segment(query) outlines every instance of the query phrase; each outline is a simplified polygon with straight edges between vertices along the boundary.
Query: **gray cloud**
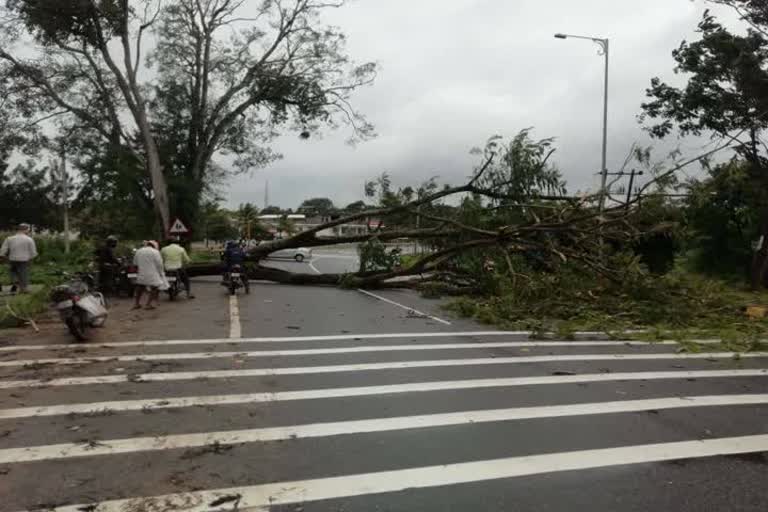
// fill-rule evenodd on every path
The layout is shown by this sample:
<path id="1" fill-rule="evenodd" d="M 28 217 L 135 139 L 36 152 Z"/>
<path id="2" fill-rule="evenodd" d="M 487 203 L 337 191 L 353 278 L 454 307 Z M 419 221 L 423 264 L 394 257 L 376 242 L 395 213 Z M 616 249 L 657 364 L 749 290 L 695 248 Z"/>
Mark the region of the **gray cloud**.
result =
<path id="1" fill-rule="evenodd" d="M 589 41 L 553 39 L 555 31 L 612 38 L 609 167 L 619 168 L 632 142 L 651 144 L 635 120 L 651 76 L 673 80 L 671 51 L 682 39 L 695 37 L 694 29 L 706 5 L 696 0 L 647 0 L 641 3 L 611 0 L 418 0 L 356 0 L 328 15 L 328 21 L 341 27 L 349 36 L 349 52 L 357 61 L 374 60 L 381 64 L 381 73 L 375 85 L 359 92 L 354 104 L 374 122 L 380 137 L 352 148 L 345 144 L 349 131 L 325 134 L 321 139 L 301 141 L 294 135 L 279 138 L 274 147 L 286 157 L 263 171 L 235 179 L 227 193 L 231 207 L 246 201 L 263 203 L 265 180 L 269 179 L 271 203 L 293 208 L 308 196 L 328 196 L 341 205 L 360 199 L 364 182 L 387 170 L 398 184 L 414 184 L 437 174 L 442 182 L 457 183 L 470 173 L 476 159 L 468 151 L 496 133 L 508 136 L 533 125 L 536 137 L 557 137 L 558 152 L 555 160 L 568 181 L 570 190 L 584 190 L 597 184 L 595 173 L 599 169 L 603 62 Z M 659 154 L 664 153 L 674 142 L 660 145 Z M 695 150 L 698 141 L 685 146 Z"/>

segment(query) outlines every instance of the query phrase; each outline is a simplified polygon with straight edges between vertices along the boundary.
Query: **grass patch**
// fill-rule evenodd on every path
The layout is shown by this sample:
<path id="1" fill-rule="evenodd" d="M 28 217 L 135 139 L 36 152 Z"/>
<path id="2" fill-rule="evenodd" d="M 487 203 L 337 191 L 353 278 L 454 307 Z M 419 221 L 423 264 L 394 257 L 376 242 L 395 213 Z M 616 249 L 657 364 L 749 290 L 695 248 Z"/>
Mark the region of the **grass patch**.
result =
<path id="1" fill-rule="evenodd" d="M 189 254 L 191 260 L 193 264 L 208 263 L 221 263 L 221 250 L 217 249 L 193 249 Z"/>
<path id="2" fill-rule="evenodd" d="M 15 328 L 24 326 L 30 319 L 33 320 L 48 309 L 49 305 L 49 289 L 45 287 L 32 293 L 22 295 L 8 296 L 0 298 L 0 328 Z"/>

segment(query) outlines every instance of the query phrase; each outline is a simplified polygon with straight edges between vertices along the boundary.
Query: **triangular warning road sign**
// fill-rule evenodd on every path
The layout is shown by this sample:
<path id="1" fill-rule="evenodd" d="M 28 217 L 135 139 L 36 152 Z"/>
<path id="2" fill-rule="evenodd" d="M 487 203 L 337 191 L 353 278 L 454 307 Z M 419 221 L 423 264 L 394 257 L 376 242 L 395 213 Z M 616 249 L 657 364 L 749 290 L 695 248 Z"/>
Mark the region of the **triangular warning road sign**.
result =
<path id="1" fill-rule="evenodd" d="M 181 220 L 177 218 L 171 226 L 168 233 L 175 235 L 181 235 L 188 234 L 189 230 Z"/>

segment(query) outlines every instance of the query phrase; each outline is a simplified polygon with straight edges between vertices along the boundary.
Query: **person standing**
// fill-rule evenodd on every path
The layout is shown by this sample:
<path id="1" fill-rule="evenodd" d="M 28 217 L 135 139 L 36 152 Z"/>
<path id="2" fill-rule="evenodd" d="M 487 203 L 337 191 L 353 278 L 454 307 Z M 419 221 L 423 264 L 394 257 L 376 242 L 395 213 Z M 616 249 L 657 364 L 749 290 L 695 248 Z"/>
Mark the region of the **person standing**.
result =
<path id="1" fill-rule="evenodd" d="M 176 272 L 178 278 L 184 285 L 188 299 L 195 299 L 191 292 L 191 284 L 185 266 L 192 262 L 186 250 L 180 245 L 174 241 L 168 241 L 166 246 L 162 249 L 161 253 L 166 271 L 171 271 Z"/>
<path id="2" fill-rule="evenodd" d="M 158 299 L 160 290 L 169 288 L 165 279 L 163 260 L 160 252 L 158 249 L 158 243 L 154 241 L 146 241 L 144 247 L 135 252 L 134 259 L 134 264 L 138 269 L 136 284 L 135 304 L 133 309 L 141 309 L 141 299 L 145 291 L 150 295 L 144 308 L 150 310 L 155 309 L 155 303 Z"/>
<path id="3" fill-rule="evenodd" d="M 22 293 L 27 293 L 29 284 L 29 269 L 31 261 L 36 258 L 38 254 L 35 242 L 29 235 L 31 229 L 29 224 L 20 224 L 16 234 L 5 239 L 0 249 L 0 257 L 5 258 L 9 261 L 9 265 L 11 280 L 11 293 L 19 292 Z"/>
<path id="4" fill-rule="evenodd" d="M 118 239 L 114 236 L 109 236 L 101 247 L 96 250 L 96 257 L 99 274 L 99 290 L 104 293 L 116 293 L 116 278 L 117 272 L 120 266 L 120 262 L 116 256 L 115 251 L 118 245 Z"/>

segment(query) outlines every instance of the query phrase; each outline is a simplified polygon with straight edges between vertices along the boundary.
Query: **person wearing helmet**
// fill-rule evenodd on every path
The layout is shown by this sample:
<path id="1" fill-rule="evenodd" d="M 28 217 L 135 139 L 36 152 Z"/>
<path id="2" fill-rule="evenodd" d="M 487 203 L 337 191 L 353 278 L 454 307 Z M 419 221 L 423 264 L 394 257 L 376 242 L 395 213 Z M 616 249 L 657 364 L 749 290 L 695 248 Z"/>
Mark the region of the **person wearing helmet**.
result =
<path id="1" fill-rule="evenodd" d="M 228 273 L 234 265 L 243 265 L 245 258 L 245 254 L 241 246 L 236 241 L 230 241 L 226 243 L 226 248 L 223 255 L 223 260 Z"/>
<path id="2" fill-rule="evenodd" d="M 96 250 L 96 257 L 99 279 L 99 288 L 102 292 L 109 293 L 115 292 L 116 277 L 120 264 L 115 254 L 118 244 L 118 239 L 114 236 L 108 236 L 103 245 Z"/>
<path id="3" fill-rule="evenodd" d="M 242 247 L 236 241 L 228 241 L 225 246 L 225 250 L 222 254 L 221 258 L 224 264 L 224 272 L 222 284 L 226 285 L 229 280 L 229 275 L 231 272 L 233 267 L 238 266 L 242 266 L 245 260 L 246 255 Z"/>

